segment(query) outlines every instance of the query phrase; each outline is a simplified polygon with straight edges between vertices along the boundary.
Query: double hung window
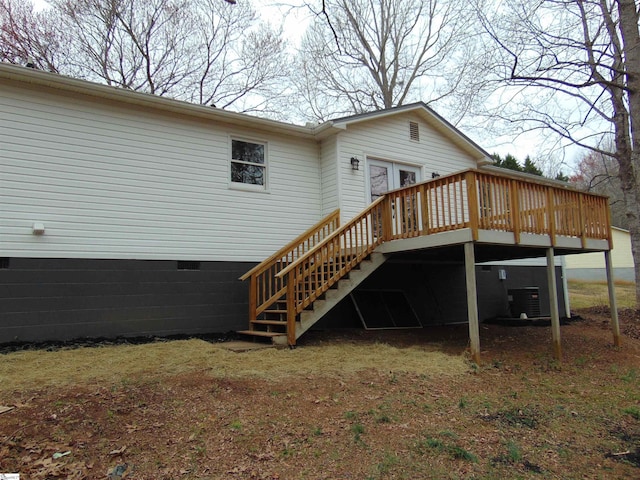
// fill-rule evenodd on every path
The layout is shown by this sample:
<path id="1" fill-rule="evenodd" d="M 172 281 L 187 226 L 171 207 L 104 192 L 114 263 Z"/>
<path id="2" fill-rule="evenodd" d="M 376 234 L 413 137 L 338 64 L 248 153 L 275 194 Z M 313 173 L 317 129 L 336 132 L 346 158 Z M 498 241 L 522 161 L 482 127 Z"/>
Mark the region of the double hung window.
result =
<path id="1" fill-rule="evenodd" d="M 263 143 L 232 139 L 231 158 L 231 182 L 237 184 L 255 185 L 266 188 L 266 145 Z"/>

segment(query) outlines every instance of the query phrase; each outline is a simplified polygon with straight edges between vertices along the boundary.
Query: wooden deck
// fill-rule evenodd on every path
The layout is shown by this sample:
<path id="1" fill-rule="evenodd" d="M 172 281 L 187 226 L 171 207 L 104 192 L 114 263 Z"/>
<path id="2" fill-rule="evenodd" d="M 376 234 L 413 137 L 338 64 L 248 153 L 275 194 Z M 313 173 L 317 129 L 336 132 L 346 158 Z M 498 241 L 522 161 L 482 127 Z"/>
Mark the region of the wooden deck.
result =
<path id="1" fill-rule="evenodd" d="M 555 249 L 573 253 L 583 251 L 609 251 L 611 247 L 611 227 L 607 197 L 576 191 L 563 185 L 542 180 L 524 179 L 514 175 L 475 170 L 468 170 L 389 192 L 375 201 L 343 226 L 339 226 L 339 211 L 334 212 L 241 278 L 250 280 L 249 318 L 250 328 L 246 333 L 264 336 L 286 336 L 288 345 L 295 345 L 301 312 L 307 309 L 374 252 L 384 254 L 431 249 L 449 245 L 464 244 L 467 259 L 472 252 L 466 246 L 475 244 L 500 245 L 520 248 Z"/>
<path id="2" fill-rule="evenodd" d="M 539 246 L 549 246 L 573 249 L 605 250 L 610 248 L 611 233 L 608 201 L 606 197 L 578 191 L 568 187 L 518 178 L 511 175 L 469 170 L 390 192 L 384 198 L 388 206 L 383 210 L 389 224 L 385 236 L 385 242 L 430 236 L 435 233 L 450 232 L 467 229 L 472 241 L 476 242 Z M 421 241 L 416 242 L 419 249 Z"/>

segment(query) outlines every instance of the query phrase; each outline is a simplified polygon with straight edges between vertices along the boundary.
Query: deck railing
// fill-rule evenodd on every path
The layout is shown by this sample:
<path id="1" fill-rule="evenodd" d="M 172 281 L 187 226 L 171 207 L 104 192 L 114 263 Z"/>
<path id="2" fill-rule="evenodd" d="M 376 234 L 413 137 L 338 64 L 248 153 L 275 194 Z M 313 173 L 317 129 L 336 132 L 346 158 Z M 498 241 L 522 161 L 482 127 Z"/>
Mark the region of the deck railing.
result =
<path id="1" fill-rule="evenodd" d="M 316 245 L 304 255 L 275 275 L 286 283 L 287 317 L 287 334 L 289 345 L 295 345 L 295 323 L 297 315 L 346 275 L 384 241 L 385 219 L 390 218 L 383 213 L 388 205 L 384 196 L 380 197 L 358 215 Z"/>
<path id="2" fill-rule="evenodd" d="M 520 243 L 521 233 L 549 235 L 553 245 L 558 235 L 581 238 L 583 246 L 587 238 L 610 240 L 610 224 L 607 197 L 577 191 L 558 185 L 513 177 L 507 174 L 470 170 L 438 178 L 386 193 L 390 207 L 383 214 L 389 218 L 390 230 L 384 232 L 385 241 L 407 238 L 470 227 L 474 239 L 478 238 L 478 230 L 506 231 L 514 233 L 516 243 Z"/>
<path id="3" fill-rule="evenodd" d="M 279 272 L 311 250 L 315 246 L 335 231 L 340 226 L 340 212 L 338 208 L 319 222 L 297 237 L 268 258 L 243 275 L 240 280 L 250 279 L 249 317 L 253 319 L 286 293 L 286 288 L 281 277 L 276 276 Z"/>
<path id="4" fill-rule="evenodd" d="M 611 249 L 611 237 L 608 198 L 601 196 L 577 191 L 547 182 L 519 178 L 513 175 L 475 170 L 469 170 L 434 179 L 389 192 L 375 201 L 345 225 L 338 228 L 338 210 L 289 245 L 243 276 L 252 280 L 250 306 L 252 318 L 280 298 L 287 298 L 287 336 L 289 345 L 296 345 L 295 322 L 298 314 L 310 305 L 384 242 L 467 228 L 471 230 L 473 240 L 477 240 L 481 230 L 513 232 L 515 244 L 520 243 L 522 234 L 549 235 L 552 246 L 556 244 L 556 236 L 580 238 L 583 249 L 588 239 L 608 240 Z M 299 240 L 311 232 L 313 240 Z"/>

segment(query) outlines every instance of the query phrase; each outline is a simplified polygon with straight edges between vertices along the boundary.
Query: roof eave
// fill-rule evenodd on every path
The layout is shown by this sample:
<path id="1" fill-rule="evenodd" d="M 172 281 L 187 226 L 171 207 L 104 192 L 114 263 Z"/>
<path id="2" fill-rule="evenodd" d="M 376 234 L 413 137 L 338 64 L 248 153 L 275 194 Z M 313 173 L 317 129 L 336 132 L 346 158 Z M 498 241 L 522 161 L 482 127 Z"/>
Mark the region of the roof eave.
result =
<path id="1" fill-rule="evenodd" d="M 381 111 L 371 112 L 364 114 L 340 118 L 333 121 L 334 126 L 344 128 L 348 125 L 368 121 L 372 119 L 379 119 L 394 115 L 401 113 L 414 112 L 418 112 L 427 122 L 446 135 L 452 140 L 461 148 L 472 156 L 477 162 L 479 167 L 493 163 L 490 154 L 446 120 L 436 112 L 430 108 L 423 102 L 417 102 Z"/>
<path id="2" fill-rule="evenodd" d="M 57 74 L 15 65 L 0 63 L 0 79 L 29 84 L 116 101 L 128 104 L 217 121 L 239 126 L 243 126 L 270 132 L 285 133 L 289 135 L 311 139 L 315 138 L 314 128 L 306 127 L 229 111 L 210 106 L 194 104 L 183 101 L 141 92 L 133 91 L 78 79 Z"/>
<path id="3" fill-rule="evenodd" d="M 491 172 L 521 180 L 549 185 L 567 189 L 579 191 L 575 186 L 571 185 L 566 182 L 542 176 L 536 175 L 530 173 L 513 170 L 491 164 L 483 166 L 482 169 Z M 603 195 L 594 194 L 600 196 L 605 196 Z"/>

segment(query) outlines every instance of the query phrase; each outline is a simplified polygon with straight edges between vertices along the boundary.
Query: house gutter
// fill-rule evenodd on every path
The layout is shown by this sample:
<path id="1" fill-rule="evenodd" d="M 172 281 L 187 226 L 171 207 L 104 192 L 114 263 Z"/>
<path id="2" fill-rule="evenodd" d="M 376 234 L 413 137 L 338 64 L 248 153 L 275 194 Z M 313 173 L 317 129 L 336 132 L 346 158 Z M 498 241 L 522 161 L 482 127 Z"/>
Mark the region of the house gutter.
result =
<path id="1" fill-rule="evenodd" d="M 311 139 L 315 139 L 318 128 L 311 128 L 253 116 L 204 105 L 200 105 L 170 98 L 91 82 L 44 71 L 6 63 L 0 63 L 0 79 L 22 85 L 26 84 L 60 90 L 72 93 L 85 95 L 117 102 L 205 119 L 260 130 Z M 330 127 L 323 124 L 320 131 Z"/>
<path id="2" fill-rule="evenodd" d="M 434 111 L 422 102 L 400 106 L 386 110 L 373 112 L 330 120 L 319 125 L 303 126 L 258 117 L 247 114 L 234 112 L 210 106 L 196 104 L 143 92 L 135 91 L 74 78 L 58 74 L 7 63 L 0 63 L 0 80 L 10 81 L 20 85 L 29 84 L 112 101 L 219 122 L 263 131 L 319 141 L 331 135 L 347 129 L 349 125 L 376 118 L 385 118 L 401 112 L 413 111 L 420 115 L 436 129 L 443 133 L 461 148 L 472 155 L 480 166 L 491 164 L 492 160 L 487 152 Z"/>

